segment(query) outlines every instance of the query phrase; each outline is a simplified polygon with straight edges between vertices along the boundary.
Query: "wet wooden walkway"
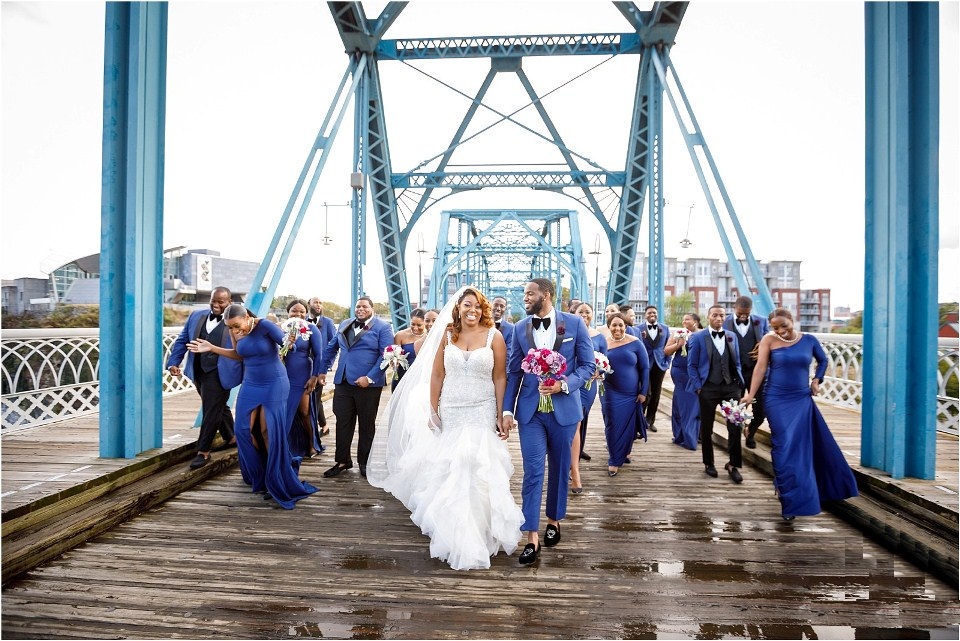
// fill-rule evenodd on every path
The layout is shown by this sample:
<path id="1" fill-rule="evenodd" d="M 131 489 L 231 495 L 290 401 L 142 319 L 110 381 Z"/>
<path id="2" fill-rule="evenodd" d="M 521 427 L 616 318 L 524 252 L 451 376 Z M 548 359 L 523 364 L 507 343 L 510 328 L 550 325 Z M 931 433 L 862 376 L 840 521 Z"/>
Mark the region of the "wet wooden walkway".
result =
<path id="1" fill-rule="evenodd" d="M 330 453 L 306 463 L 301 475 L 321 490 L 288 512 L 250 493 L 233 468 L 3 586 L 1 635 L 5 638 L 801 638 L 957 638 L 960 609 L 957 590 L 887 551 L 829 512 L 784 523 L 768 475 L 745 468 L 743 485 L 704 476 L 699 454 L 671 445 L 664 399 L 658 433 L 635 447 L 632 460 L 615 479 L 607 477 L 599 411 L 593 412 L 586 450 L 596 456 L 581 467 L 585 492 L 571 498 L 560 547 L 544 551 L 540 563 L 530 568 L 519 567 L 516 556 L 497 555 L 488 571 L 454 571 L 429 556 L 427 542 L 398 500 L 365 482 L 355 469 L 332 480 L 321 476 L 333 462 Z M 25 478 L 30 461 L 7 461 L 11 446 L 21 436 L 4 438 L 2 482 L 5 503 L 43 478 L 45 460 L 35 459 L 36 479 Z M 951 463 L 934 482 L 906 481 L 956 509 L 957 469 L 955 440 Z M 827 419 L 847 454 L 858 452 L 859 435 L 851 433 L 842 409 L 826 408 Z M 518 499 L 521 470 L 518 441 L 510 439 L 516 470 L 512 486 Z M 58 463 L 77 454 L 59 444 L 44 456 Z M 8 466 L 19 470 L 8 479 Z"/>

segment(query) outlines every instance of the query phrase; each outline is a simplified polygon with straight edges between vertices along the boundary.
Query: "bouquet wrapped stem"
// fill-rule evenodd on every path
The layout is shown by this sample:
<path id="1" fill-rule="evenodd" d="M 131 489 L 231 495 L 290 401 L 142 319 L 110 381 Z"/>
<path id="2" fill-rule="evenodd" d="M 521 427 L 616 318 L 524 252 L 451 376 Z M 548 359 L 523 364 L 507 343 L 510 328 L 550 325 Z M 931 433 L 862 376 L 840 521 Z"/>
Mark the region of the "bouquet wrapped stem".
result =
<path id="1" fill-rule="evenodd" d="M 541 385 L 550 386 L 556 383 L 555 377 L 563 373 L 566 369 L 566 360 L 564 356 L 553 350 L 531 348 L 521 363 L 521 369 L 526 373 L 534 374 Z M 552 399 L 549 395 L 540 394 L 538 405 L 538 412 L 554 412 L 554 405 Z"/>

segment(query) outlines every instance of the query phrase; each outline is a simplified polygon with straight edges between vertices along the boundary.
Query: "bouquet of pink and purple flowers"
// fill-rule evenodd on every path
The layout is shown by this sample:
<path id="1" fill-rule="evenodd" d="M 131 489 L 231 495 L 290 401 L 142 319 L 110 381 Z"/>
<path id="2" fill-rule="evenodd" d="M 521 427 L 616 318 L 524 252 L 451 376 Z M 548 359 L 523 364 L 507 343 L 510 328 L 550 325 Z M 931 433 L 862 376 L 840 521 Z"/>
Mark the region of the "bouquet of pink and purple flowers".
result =
<path id="1" fill-rule="evenodd" d="M 561 375 L 566 369 L 567 363 L 565 357 L 558 352 L 546 349 L 539 349 L 531 348 L 521 363 L 521 369 L 526 373 L 534 374 L 542 385 L 550 386 L 556 383 L 555 377 Z M 538 412 L 552 412 L 554 408 L 552 397 L 541 394 L 538 406 Z"/>
<path id="2" fill-rule="evenodd" d="M 721 402 L 720 408 L 725 417 L 728 421 L 736 426 L 741 427 L 746 423 L 752 420 L 753 416 L 752 410 L 749 405 L 741 404 L 734 400 L 730 400 Z"/>
<path id="3" fill-rule="evenodd" d="M 599 387 L 599 395 L 602 396 L 605 390 L 603 383 L 606 376 L 614 371 L 606 355 L 596 350 L 594 354 L 596 369 L 596 375 Z M 592 378 L 585 383 L 584 388 L 588 390 L 591 388 L 593 380 Z"/>

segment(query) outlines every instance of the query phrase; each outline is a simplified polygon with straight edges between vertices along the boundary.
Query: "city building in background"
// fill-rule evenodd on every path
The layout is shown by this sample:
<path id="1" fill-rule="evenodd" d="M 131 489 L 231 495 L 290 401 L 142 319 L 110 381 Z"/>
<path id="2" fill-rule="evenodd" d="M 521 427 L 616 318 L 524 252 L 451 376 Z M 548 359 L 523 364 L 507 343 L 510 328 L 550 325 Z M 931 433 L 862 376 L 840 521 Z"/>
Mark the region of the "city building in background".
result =
<path id="1" fill-rule="evenodd" d="M 207 304 L 213 287 L 224 286 L 230 288 L 237 302 L 246 298 L 258 268 L 259 263 L 222 257 L 218 251 L 206 249 L 188 249 L 184 246 L 164 250 L 163 261 L 164 304 Z M 2 281 L 2 313 L 7 314 L 21 314 L 27 312 L 48 312 L 57 304 L 99 305 L 100 285 L 99 253 L 70 261 L 53 270 L 47 278 L 21 278 Z"/>

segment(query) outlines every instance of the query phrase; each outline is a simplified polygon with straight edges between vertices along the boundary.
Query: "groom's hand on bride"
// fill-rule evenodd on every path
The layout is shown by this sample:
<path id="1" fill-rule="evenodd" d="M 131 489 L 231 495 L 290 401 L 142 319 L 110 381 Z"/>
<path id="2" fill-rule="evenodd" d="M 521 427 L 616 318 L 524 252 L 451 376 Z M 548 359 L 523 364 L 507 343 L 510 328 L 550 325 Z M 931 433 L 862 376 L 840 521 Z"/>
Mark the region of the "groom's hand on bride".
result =
<path id="1" fill-rule="evenodd" d="M 509 436 L 510 428 L 506 424 L 506 418 L 497 420 L 496 425 L 496 430 L 500 440 L 507 440 Z"/>
<path id="2" fill-rule="evenodd" d="M 516 422 L 512 415 L 504 415 L 501 420 L 499 424 L 501 428 L 505 430 L 507 434 L 516 427 Z"/>

